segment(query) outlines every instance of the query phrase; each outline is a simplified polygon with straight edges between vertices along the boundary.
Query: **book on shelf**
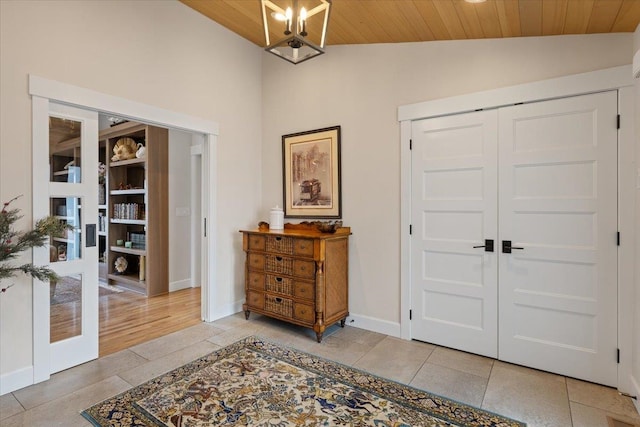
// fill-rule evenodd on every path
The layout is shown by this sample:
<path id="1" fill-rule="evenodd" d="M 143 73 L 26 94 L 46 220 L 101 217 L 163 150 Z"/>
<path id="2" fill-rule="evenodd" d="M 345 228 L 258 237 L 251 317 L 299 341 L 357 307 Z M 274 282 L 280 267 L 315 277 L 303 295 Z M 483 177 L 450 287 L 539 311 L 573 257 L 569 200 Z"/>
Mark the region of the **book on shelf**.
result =
<path id="1" fill-rule="evenodd" d="M 145 205 L 141 203 L 115 203 L 113 206 L 113 213 L 112 218 L 122 220 L 145 220 Z"/>

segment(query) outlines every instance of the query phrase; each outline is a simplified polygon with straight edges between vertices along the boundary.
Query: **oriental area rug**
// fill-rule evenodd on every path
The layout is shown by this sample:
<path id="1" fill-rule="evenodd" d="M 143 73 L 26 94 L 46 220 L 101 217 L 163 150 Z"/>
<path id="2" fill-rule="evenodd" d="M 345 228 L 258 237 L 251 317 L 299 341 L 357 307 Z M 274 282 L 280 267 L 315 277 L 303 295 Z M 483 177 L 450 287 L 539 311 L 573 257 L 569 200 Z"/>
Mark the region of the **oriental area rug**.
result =
<path id="1" fill-rule="evenodd" d="M 523 423 L 379 377 L 296 350 L 284 347 L 256 337 L 249 337 L 219 350 L 93 406 L 81 414 L 96 426 L 162 426 L 181 427 L 220 426 L 263 426 L 267 427 L 304 426 L 365 426 L 388 427 L 422 426 L 445 427 L 522 427 Z"/>

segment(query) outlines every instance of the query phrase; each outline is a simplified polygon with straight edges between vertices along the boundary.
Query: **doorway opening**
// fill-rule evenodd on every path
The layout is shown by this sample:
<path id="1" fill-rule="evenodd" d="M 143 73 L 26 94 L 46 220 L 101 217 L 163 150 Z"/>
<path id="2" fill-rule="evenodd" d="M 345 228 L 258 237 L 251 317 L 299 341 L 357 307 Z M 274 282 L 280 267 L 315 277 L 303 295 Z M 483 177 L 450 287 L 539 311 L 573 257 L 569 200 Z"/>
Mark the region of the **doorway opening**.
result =
<path id="1" fill-rule="evenodd" d="M 121 192 L 118 187 L 135 185 L 132 177 L 127 177 L 124 169 L 133 167 L 121 167 L 111 159 L 117 157 L 118 128 L 133 123 L 114 115 L 99 114 L 100 135 L 117 135 L 111 138 L 99 138 L 99 172 L 102 176 L 98 207 L 99 253 L 99 356 L 104 356 L 124 349 L 192 326 L 202 321 L 201 300 L 200 244 L 201 228 L 201 170 L 203 137 L 199 134 L 168 128 L 165 141 L 136 139 L 136 158 L 143 158 L 155 149 L 166 150 L 166 170 L 153 171 L 151 165 L 147 165 L 148 173 L 157 173 L 167 175 L 160 185 L 166 188 L 158 196 L 161 200 L 153 200 L 155 182 L 151 180 L 146 185 L 148 192 L 140 206 L 146 202 L 147 210 L 153 205 L 166 211 L 167 220 L 160 231 L 151 224 L 154 212 L 149 212 L 146 226 L 114 224 L 115 209 L 129 202 L 136 202 L 136 196 L 114 194 Z M 145 270 L 158 269 L 157 260 L 149 259 L 150 251 L 145 251 L 147 266 L 141 265 L 139 257 L 127 250 L 127 246 L 146 250 L 144 242 L 158 246 L 163 242 L 167 243 L 162 261 L 166 265 L 167 273 L 164 277 L 141 276 Z M 127 260 L 135 279 L 131 285 L 116 270 L 118 260 Z M 145 287 L 138 289 L 138 279 L 146 279 Z M 166 234 L 161 240 L 153 232 Z"/>
<path id="2" fill-rule="evenodd" d="M 96 267 L 100 258 L 98 244 L 94 244 L 92 236 L 97 237 L 98 214 L 93 212 L 98 210 L 98 157 L 97 152 L 98 114 L 109 115 L 118 110 L 120 116 L 141 125 L 186 133 L 190 141 L 199 140 L 201 147 L 198 151 L 201 164 L 199 195 L 201 208 L 195 220 L 210 223 L 206 234 L 201 232 L 197 239 L 183 239 L 200 248 L 200 273 L 188 279 L 171 279 L 172 288 L 156 294 L 166 294 L 172 297 L 188 288 L 196 288 L 196 280 L 202 287 L 194 291 L 200 308 L 196 321 L 211 321 L 221 316 L 213 307 L 212 294 L 208 288 L 213 288 L 215 280 L 215 205 L 216 183 L 215 164 L 218 127 L 216 123 L 65 84 L 30 75 L 29 84 L 29 93 L 32 97 L 33 119 L 33 173 L 34 177 L 33 208 L 34 217 L 46 216 L 50 210 L 49 193 L 65 195 L 79 184 L 50 183 L 48 161 L 49 136 L 48 125 L 51 108 L 56 105 L 75 110 L 75 115 L 86 117 L 87 123 L 96 123 L 94 127 L 87 128 L 87 134 L 93 137 L 83 139 L 83 147 L 92 140 L 94 152 L 82 161 L 86 166 L 87 183 L 82 188 L 86 190 L 88 203 L 83 210 L 83 232 L 86 227 L 86 246 L 96 250 L 90 258 Z M 51 362 L 52 355 L 56 352 L 60 342 L 51 343 L 50 293 L 45 287 L 34 287 L 33 324 L 34 359 L 33 368 L 33 384 L 49 379 L 52 372 L 57 372 Z M 92 294 L 90 301 L 83 295 L 83 303 L 96 306 L 90 311 L 96 314 L 96 320 L 83 327 L 82 338 L 98 340 L 98 268 L 83 280 L 83 290 L 96 289 L 84 295 Z M 48 248 L 34 251 L 34 264 L 49 264 L 50 256 Z M 73 366 L 97 357 L 97 350 L 79 352 Z M 184 217 L 191 217 L 191 202 L 178 201 L 178 214 Z M 119 194 L 144 194 L 144 179 Z M 140 248 L 127 247 L 123 242 L 119 252 L 141 256 Z M 182 148 L 191 163 L 190 144 Z M 191 189 L 191 182 L 187 171 L 186 185 Z M 171 261 L 168 253 L 164 257 L 165 265 Z M 146 225 L 139 220 L 128 223 L 138 225 Z M 164 202 L 168 204 L 168 189 L 164 196 Z M 120 243 L 116 241 L 107 244 L 116 247 Z M 166 166 L 163 173 L 168 176 L 170 172 Z M 187 226 L 188 236 L 193 230 L 191 226 Z M 126 239 L 133 243 L 133 233 Z M 106 260 L 102 257 L 108 267 L 112 262 Z M 187 265 L 198 264 L 187 261 Z M 138 204 L 145 205 L 144 199 Z M 168 241 L 168 230 L 165 235 Z"/>

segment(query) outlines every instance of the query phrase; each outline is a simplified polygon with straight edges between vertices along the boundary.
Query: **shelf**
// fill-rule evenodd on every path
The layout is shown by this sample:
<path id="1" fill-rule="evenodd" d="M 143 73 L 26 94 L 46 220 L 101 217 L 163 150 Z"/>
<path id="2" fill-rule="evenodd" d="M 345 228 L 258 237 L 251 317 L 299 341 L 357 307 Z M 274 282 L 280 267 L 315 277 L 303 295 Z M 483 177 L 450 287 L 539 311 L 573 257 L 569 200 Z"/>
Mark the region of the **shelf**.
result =
<path id="1" fill-rule="evenodd" d="M 111 273 L 107 275 L 108 279 L 112 280 L 122 286 L 128 289 L 145 294 L 146 292 L 146 282 L 138 280 L 138 274 L 113 274 Z"/>
<path id="2" fill-rule="evenodd" d="M 98 205 L 98 209 L 107 209 L 108 206 L 105 204 L 103 205 Z"/>
<path id="3" fill-rule="evenodd" d="M 118 190 L 111 190 L 109 194 L 113 196 L 122 195 L 143 195 L 146 193 L 146 189 L 142 188 L 138 189 Z"/>
<path id="4" fill-rule="evenodd" d="M 117 167 L 131 165 L 136 165 L 138 164 L 145 167 L 146 157 L 142 157 L 144 158 L 138 158 L 123 160 L 115 162 L 111 162 L 109 165 L 110 168 Z"/>
<path id="5" fill-rule="evenodd" d="M 128 254 L 140 256 L 146 256 L 146 250 L 144 249 L 128 248 L 121 246 L 110 246 L 110 251 Z"/>
<path id="6" fill-rule="evenodd" d="M 105 236 L 106 238 L 107 233 L 104 231 L 98 231 L 98 236 Z"/>
<path id="7" fill-rule="evenodd" d="M 59 242 L 72 244 L 76 243 L 76 241 L 72 239 L 61 238 L 59 237 L 55 237 L 51 239 L 54 241 Z"/>
<path id="8" fill-rule="evenodd" d="M 146 225 L 146 221 L 144 220 L 122 219 L 110 219 L 110 223 L 115 224 L 139 225 Z"/>

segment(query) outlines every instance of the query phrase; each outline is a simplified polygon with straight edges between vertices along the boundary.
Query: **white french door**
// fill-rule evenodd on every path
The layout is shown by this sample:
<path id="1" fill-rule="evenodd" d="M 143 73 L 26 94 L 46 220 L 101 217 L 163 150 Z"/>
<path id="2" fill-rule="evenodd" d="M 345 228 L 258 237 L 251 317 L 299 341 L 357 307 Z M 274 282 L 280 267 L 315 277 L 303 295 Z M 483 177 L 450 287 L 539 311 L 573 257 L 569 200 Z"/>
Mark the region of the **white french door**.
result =
<path id="1" fill-rule="evenodd" d="M 497 237 L 497 111 L 489 110 L 413 122 L 412 129 L 412 273 L 412 304 L 413 310 L 412 333 L 414 338 L 492 357 L 497 357 L 497 316 L 498 312 L 497 289 L 497 255 L 491 247 Z"/>
<path id="2" fill-rule="evenodd" d="M 617 385 L 616 349 L 617 345 L 617 92 L 602 93 L 520 105 L 479 112 L 415 121 L 412 126 L 412 252 L 411 259 L 412 337 L 418 339 L 606 385 Z M 485 241 L 494 243 L 494 252 L 474 252 L 487 249 Z"/>
<path id="3" fill-rule="evenodd" d="M 41 265 L 47 264 L 60 276 L 60 280 L 48 284 L 38 283 L 34 285 L 34 323 L 38 325 L 37 332 L 40 336 L 35 338 L 34 342 L 48 342 L 47 346 L 34 348 L 34 364 L 39 370 L 34 373 L 36 382 L 47 378 L 49 374 L 98 358 L 98 263 L 97 230 L 96 226 L 98 214 L 98 115 L 94 112 L 52 103 L 45 99 L 33 97 L 33 158 L 34 180 L 33 201 L 34 219 L 52 215 L 74 228 L 63 235 L 52 238 L 48 248 L 34 250 L 34 263 Z M 42 341 L 43 335 L 48 335 L 48 339 Z"/>

